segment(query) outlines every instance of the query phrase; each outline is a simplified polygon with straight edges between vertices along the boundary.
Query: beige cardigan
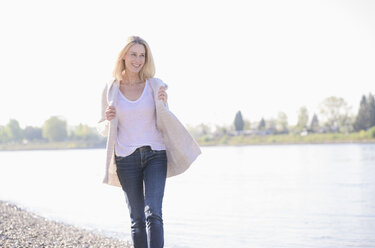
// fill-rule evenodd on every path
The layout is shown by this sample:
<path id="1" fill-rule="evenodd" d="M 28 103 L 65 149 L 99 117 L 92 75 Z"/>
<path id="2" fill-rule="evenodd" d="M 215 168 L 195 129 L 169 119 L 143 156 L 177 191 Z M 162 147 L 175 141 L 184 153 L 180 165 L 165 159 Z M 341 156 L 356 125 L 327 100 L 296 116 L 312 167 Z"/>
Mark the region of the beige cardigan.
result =
<path id="1" fill-rule="evenodd" d="M 201 152 L 201 151 L 198 145 L 181 123 L 169 109 L 167 105 L 162 100 L 158 100 L 157 93 L 160 87 L 164 85 L 167 89 L 167 85 L 157 78 L 151 78 L 147 80 L 153 90 L 156 109 L 156 121 L 157 128 L 161 131 L 164 143 L 166 147 L 167 157 L 168 162 L 167 177 L 178 175 L 186 171 Z M 97 128 L 99 133 L 104 136 L 108 136 L 106 148 L 106 163 L 105 176 L 103 182 L 104 183 L 115 186 L 121 186 L 116 171 L 116 165 L 114 157 L 114 149 L 117 136 L 117 132 L 118 118 L 116 117 L 110 121 L 106 121 L 105 112 L 108 106 L 114 106 L 118 95 L 119 87 L 119 81 L 114 81 L 107 84 L 102 93 L 102 104 L 101 119 L 99 120 Z"/>

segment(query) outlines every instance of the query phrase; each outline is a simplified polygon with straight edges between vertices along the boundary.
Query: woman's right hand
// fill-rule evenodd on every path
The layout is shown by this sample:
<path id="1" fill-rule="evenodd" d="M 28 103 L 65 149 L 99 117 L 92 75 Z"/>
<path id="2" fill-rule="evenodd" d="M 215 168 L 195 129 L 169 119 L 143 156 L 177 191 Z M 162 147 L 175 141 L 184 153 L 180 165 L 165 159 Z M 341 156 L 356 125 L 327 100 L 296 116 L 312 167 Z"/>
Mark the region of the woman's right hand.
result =
<path id="1" fill-rule="evenodd" d="M 106 118 L 106 120 L 110 121 L 115 118 L 116 114 L 116 110 L 114 106 L 108 106 L 105 112 Z"/>

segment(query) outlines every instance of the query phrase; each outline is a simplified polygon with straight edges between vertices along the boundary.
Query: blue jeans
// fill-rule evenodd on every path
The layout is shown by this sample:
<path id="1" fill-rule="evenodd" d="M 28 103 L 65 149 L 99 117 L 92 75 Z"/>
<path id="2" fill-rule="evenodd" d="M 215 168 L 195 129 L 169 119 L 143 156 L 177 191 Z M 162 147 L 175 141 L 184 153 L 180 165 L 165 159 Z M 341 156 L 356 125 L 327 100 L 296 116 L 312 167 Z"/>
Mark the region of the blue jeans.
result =
<path id="1" fill-rule="evenodd" d="M 123 157 L 115 156 L 118 177 L 125 195 L 130 214 L 131 224 L 131 234 L 133 242 L 135 248 L 162 248 L 164 245 L 164 237 L 162 213 L 162 203 L 166 181 L 167 167 L 167 158 L 165 150 L 158 151 L 152 150 L 150 146 L 144 146 L 139 148 L 129 156 Z M 146 231 L 146 223 L 147 225 L 147 234 Z"/>

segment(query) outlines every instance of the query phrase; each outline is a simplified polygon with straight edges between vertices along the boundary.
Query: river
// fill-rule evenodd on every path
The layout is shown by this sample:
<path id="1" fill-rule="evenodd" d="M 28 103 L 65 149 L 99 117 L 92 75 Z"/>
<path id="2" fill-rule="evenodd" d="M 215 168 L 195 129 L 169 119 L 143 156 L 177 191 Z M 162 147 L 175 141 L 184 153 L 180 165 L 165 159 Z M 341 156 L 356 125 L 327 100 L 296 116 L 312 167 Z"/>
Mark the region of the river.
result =
<path id="1" fill-rule="evenodd" d="M 223 147 L 202 147 L 202 154 L 187 172 L 167 180 L 163 209 L 165 232 L 165 248 L 228 247 L 244 248 L 251 247 L 299 247 L 329 248 L 346 247 L 375 247 L 375 144 L 328 144 L 326 145 L 278 145 Z M 122 239 L 130 240 L 129 228 L 130 224 L 124 196 L 120 188 L 105 185 L 101 183 L 104 171 L 105 149 L 90 149 L 86 150 L 22 151 L 0 151 L 0 200 L 10 201 L 30 211 L 51 219 L 60 221 Z"/>

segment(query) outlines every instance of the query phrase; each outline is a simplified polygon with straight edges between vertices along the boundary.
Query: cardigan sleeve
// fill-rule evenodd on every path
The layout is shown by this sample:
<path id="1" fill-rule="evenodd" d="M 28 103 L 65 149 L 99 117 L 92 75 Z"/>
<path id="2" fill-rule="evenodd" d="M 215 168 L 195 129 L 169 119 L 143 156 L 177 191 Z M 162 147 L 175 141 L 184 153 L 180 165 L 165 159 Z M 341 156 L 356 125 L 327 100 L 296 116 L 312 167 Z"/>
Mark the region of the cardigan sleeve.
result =
<path id="1" fill-rule="evenodd" d="M 109 125 L 109 121 L 107 120 L 106 119 L 105 112 L 108 106 L 107 94 L 108 90 L 108 85 L 107 83 L 105 87 L 103 90 L 101 98 L 101 117 L 97 124 L 97 131 L 103 136 L 108 136 Z"/>

